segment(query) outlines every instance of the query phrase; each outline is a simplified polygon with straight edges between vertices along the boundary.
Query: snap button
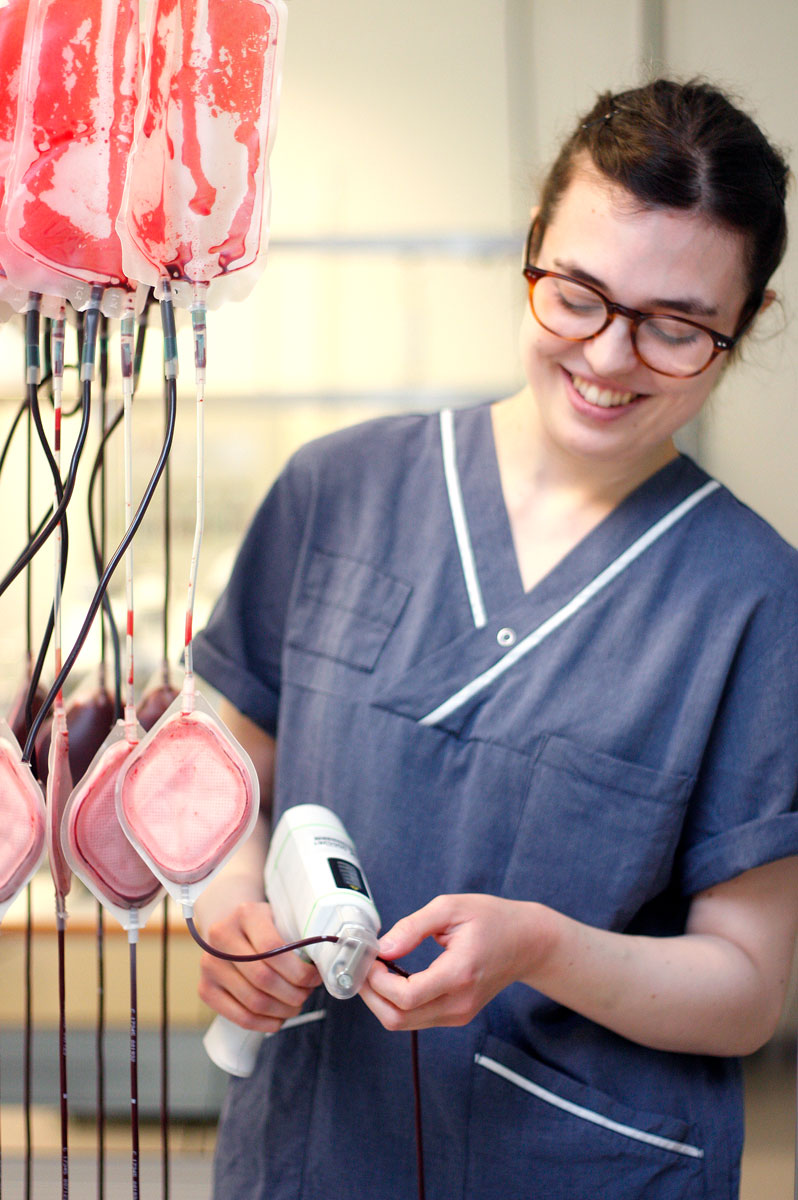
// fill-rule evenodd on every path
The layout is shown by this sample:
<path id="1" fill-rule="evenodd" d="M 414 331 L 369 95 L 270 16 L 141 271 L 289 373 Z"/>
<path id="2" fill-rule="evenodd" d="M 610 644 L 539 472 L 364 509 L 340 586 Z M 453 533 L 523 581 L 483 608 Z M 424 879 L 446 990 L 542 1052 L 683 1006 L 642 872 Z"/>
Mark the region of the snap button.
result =
<path id="1" fill-rule="evenodd" d="M 500 646 L 507 647 L 512 646 L 516 641 L 516 632 L 512 629 L 508 627 L 504 627 L 497 632 L 497 641 Z"/>

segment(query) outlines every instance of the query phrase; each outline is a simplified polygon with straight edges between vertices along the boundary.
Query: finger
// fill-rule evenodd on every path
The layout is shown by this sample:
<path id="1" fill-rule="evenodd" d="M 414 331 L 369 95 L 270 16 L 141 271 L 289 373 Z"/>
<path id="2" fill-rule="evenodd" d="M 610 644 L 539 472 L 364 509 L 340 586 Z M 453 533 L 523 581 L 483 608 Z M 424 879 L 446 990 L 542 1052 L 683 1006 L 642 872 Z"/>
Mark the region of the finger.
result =
<path id="1" fill-rule="evenodd" d="M 445 1006 L 445 999 L 406 1010 L 393 1004 L 375 991 L 367 982 L 361 989 L 360 996 L 374 1015 L 386 1029 L 393 1032 L 398 1031 L 428 1028 L 445 1025 L 465 1023 L 458 1017 L 450 1016 Z"/>
<path id="2" fill-rule="evenodd" d="M 226 970 L 213 969 L 201 971 L 199 990 L 200 998 L 211 1007 L 241 1024 L 242 1013 L 247 1016 L 247 1027 L 267 1029 L 263 1023 L 266 1019 L 280 1023 L 300 1010 L 313 990 L 308 988 L 295 988 L 273 972 L 267 979 L 265 987 L 255 986 L 231 964 L 225 964 Z"/>
<path id="3" fill-rule="evenodd" d="M 288 950 L 274 955 L 273 951 L 282 949 L 283 941 L 272 922 L 269 906 L 264 903 L 241 905 L 232 918 L 213 926 L 209 932 L 209 945 L 225 954 L 248 956 L 254 954 L 268 954 L 272 957 L 250 962 L 239 962 L 235 964 L 238 970 L 256 986 L 268 989 L 273 972 L 296 987 L 311 988 L 319 984 L 320 978 L 313 963 Z"/>
<path id="4" fill-rule="evenodd" d="M 454 927 L 459 923 L 462 914 L 458 906 L 458 896 L 439 895 L 418 910 L 402 918 L 380 938 L 380 952 L 382 956 L 391 959 L 398 958 L 408 954 L 428 937 L 432 936 L 439 942 L 444 943 Z"/>
<path id="5" fill-rule="evenodd" d="M 384 964 L 376 963 L 369 975 L 368 980 L 376 993 L 390 1003 L 406 1011 L 419 1008 L 455 991 L 456 983 L 451 965 L 445 953 L 438 956 L 429 967 L 424 970 L 405 977 L 391 972 Z"/>

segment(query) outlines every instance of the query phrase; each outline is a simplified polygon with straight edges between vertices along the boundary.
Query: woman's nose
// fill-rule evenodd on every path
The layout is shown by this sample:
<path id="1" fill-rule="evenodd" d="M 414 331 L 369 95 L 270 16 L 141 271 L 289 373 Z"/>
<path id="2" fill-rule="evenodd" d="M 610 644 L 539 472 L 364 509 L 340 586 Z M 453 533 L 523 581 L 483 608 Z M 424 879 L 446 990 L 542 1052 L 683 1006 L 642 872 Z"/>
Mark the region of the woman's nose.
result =
<path id="1" fill-rule="evenodd" d="M 600 334 L 583 344 L 583 353 L 592 370 L 598 375 L 609 376 L 630 370 L 639 365 L 632 339 L 631 323 L 627 318 L 616 314 L 610 323 Z"/>

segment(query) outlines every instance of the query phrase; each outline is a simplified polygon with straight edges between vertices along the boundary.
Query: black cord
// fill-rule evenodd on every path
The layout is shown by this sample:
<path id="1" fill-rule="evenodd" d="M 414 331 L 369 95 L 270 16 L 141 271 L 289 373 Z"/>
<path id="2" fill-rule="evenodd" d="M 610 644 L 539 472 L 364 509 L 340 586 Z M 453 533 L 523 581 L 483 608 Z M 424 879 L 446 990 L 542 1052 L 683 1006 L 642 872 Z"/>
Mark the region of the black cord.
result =
<path id="1" fill-rule="evenodd" d="M 104 554 L 104 548 L 97 532 L 94 510 L 94 493 L 98 478 L 102 479 L 104 472 L 106 447 L 110 435 L 119 425 L 123 412 L 121 407 L 112 420 L 104 429 L 90 473 L 87 492 L 88 520 L 91 545 L 98 581 L 102 578 Z M 101 599 L 105 618 L 104 629 L 106 625 L 111 638 L 114 664 L 114 719 L 118 720 L 122 713 L 122 681 L 121 644 L 118 630 L 111 603 L 106 591 Z"/>
<path id="2" fill-rule="evenodd" d="M 170 1136 L 169 1103 L 169 963 L 169 898 L 166 894 L 163 899 L 161 938 L 161 994 L 160 998 L 161 1016 L 160 1041 L 160 1111 L 162 1200 L 170 1200 Z"/>
<path id="3" fill-rule="evenodd" d="M 117 567 L 142 521 L 158 483 L 170 451 L 176 422 L 177 392 L 175 378 L 169 381 L 170 398 L 169 419 L 165 439 L 158 462 L 128 529 L 108 563 L 92 599 L 86 617 L 75 642 L 34 721 L 27 739 L 23 757 L 27 761 L 38 731 L 48 711 L 74 664 L 82 648 L 111 579 Z"/>
<path id="4" fill-rule="evenodd" d="M 268 951 L 261 952 L 245 955 L 234 954 L 220 950 L 205 941 L 199 932 L 192 917 L 186 915 L 185 920 L 190 934 L 197 944 L 205 951 L 213 956 L 226 961 L 241 962 L 249 962 L 260 961 L 308 946 L 323 943 L 337 943 L 339 937 L 333 936 L 316 936 L 287 944 Z"/>
<path id="5" fill-rule="evenodd" d="M 13 566 L 0 583 L 0 596 L 41 548 L 62 518 L 73 493 L 77 474 L 77 469 L 85 443 L 89 425 L 91 389 L 91 382 L 88 380 L 83 383 L 83 407 L 81 424 L 73 451 L 68 473 L 64 482 L 62 496 L 60 501 L 41 530 L 17 559 Z"/>
<path id="6" fill-rule="evenodd" d="M 27 411 L 28 405 L 27 393 L 19 407 L 13 419 L 5 440 L 2 451 L 0 454 L 0 473 L 2 471 L 15 431 L 23 415 Z"/>
<path id="7" fill-rule="evenodd" d="M 70 672 L 82 648 L 114 572 L 138 529 L 147 510 L 170 453 L 176 421 L 177 399 L 177 351 L 173 305 L 168 292 L 160 306 L 165 352 L 164 370 L 167 379 L 168 417 L 165 438 L 158 461 L 129 527 L 111 558 L 100 580 L 77 638 L 72 648 L 31 726 L 23 753 L 23 760 L 30 762 L 36 737 L 47 714 Z M 86 322 L 78 325 L 78 337 L 82 338 L 81 361 L 81 374 L 89 377 L 84 380 L 85 397 L 83 426 L 87 424 L 92 371 L 102 288 L 92 288 L 93 306 L 89 309 Z"/>
<path id="8" fill-rule="evenodd" d="M 139 1133 L 140 1127 L 138 1097 L 138 1019 L 136 942 L 131 940 L 129 944 L 130 1012 L 130 1090 L 132 1194 L 133 1200 L 139 1200 L 140 1158 Z"/>
<path id="9" fill-rule="evenodd" d="M 335 935 L 310 937 L 286 944 L 268 951 L 246 955 L 234 954 L 220 950 L 204 940 L 196 927 L 193 917 L 185 916 L 186 925 L 194 941 L 205 951 L 213 956 L 225 961 L 242 962 L 262 961 L 290 951 L 301 949 L 307 946 L 323 943 L 337 943 L 339 939 Z M 418 1194 L 419 1200 L 425 1200 L 425 1186 L 423 1152 L 423 1139 L 418 1041 L 418 1030 L 411 1030 L 411 1052 L 414 1101 Z M 409 979 L 409 973 L 392 961 L 377 956 L 377 961 L 382 962 L 391 972 Z"/>

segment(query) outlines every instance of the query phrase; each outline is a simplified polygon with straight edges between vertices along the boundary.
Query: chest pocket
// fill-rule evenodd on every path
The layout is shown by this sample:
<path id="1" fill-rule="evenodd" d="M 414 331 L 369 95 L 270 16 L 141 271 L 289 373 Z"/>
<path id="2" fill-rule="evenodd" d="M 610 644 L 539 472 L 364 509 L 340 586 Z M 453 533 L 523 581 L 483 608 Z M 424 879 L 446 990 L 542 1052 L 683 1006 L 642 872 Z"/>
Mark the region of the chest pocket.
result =
<path id="1" fill-rule="evenodd" d="M 608 928 L 623 928 L 642 905 L 659 894 L 670 880 L 692 782 L 689 776 L 666 773 L 602 754 L 563 737 L 547 734 L 537 757 L 528 794 L 504 880 L 504 894 L 521 898 L 538 899 L 579 919 Z"/>
<path id="2" fill-rule="evenodd" d="M 370 565 L 345 556 L 314 549 L 310 553 L 298 595 L 293 606 L 287 636 L 288 646 L 340 662 L 367 672 L 372 670 L 385 643 L 400 617 L 412 589 L 410 585 Z"/>

